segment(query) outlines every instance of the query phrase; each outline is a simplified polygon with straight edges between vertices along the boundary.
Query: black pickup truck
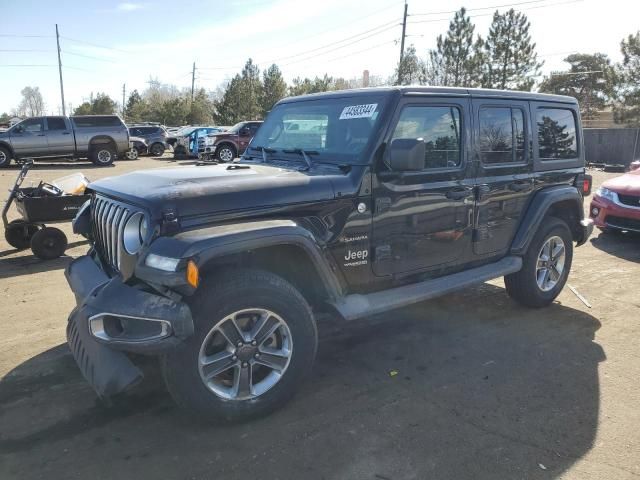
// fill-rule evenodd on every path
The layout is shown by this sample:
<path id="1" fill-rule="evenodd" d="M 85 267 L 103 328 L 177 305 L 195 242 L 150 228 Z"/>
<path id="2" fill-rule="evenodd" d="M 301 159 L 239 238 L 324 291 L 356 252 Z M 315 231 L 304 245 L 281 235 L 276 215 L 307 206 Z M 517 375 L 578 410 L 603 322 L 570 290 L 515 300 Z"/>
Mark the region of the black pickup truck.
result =
<path id="1" fill-rule="evenodd" d="M 77 215 L 73 228 L 92 242 L 88 254 L 73 261 L 65 273 L 78 302 L 68 321 L 68 342 L 83 373 L 100 396 L 111 396 L 137 383 L 142 374 L 128 353 L 158 356 L 167 388 L 177 403 L 197 412 L 202 418 L 237 420 L 265 414 L 283 404 L 310 373 L 318 345 L 316 319 L 324 311 L 348 321 L 415 303 L 503 276 L 507 294 L 528 308 L 549 305 L 563 289 L 570 271 L 574 246 L 585 243 L 593 226 L 583 215 L 583 195 L 591 186 L 584 168 L 584 150 L 578 105 L 574 98 L 505 91 L 400 87 L 335 92 L 284 99 L 274 107 L 238 163 L 144 170 L 91 183 L 92 198 Z"/>

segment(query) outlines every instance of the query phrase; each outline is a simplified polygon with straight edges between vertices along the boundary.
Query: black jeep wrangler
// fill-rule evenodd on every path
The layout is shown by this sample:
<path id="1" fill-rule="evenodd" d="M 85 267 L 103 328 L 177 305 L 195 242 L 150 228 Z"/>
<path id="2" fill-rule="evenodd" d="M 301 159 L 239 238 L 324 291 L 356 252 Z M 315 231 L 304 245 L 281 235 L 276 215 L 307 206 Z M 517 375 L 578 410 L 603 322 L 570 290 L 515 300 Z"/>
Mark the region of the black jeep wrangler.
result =
<path id="1" fill-rule="evenodd" d="M 83 373 L 100 396 L 109 397 L 136 383 L 142 375 L 127 353 L 159 356 L 166 386 L 177 403 L 212 419 L 242 419 L 266 413 L 283 404 L 310 373 L 317 347 L 316 318 L 321 311 L 349 320 L 408 305 L 504 275 L 507 294 L 524 305 L 539 308 L 552 303 L 565 284 L 571 267 L 574 244 L 583 245 L 592 231 L 591 222 L 583 218 L 583 196 L 591 185 L 584 169 L 584 150 L 578 105 L 574 98 L 505 91 L 405 87 L 343 91 L 284 99 L 273 108 L 240 160 L 229 164 L 178 167 L 136 172 L 91 183 L 92 200 L 84 205 L 74 221 L 74 230 L 92 241 L 89 253 L 71 262 L 65 274 L 79 304 L 70 315 L 67 332 L 69 345 Z"/>

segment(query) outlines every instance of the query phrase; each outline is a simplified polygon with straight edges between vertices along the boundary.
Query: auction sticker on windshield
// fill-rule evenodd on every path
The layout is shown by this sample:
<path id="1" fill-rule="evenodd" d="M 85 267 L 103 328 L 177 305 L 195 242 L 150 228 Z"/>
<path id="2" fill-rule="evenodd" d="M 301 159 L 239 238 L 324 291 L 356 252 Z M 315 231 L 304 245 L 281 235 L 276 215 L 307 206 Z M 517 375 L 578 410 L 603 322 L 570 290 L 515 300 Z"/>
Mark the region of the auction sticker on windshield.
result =
<path id="1" fill-rule="evenodd" d="M 369 104 L 345 106 L 339 118 L 340 120 L 349 119 L 364 118 L 368 118 L 372 117 L 376 110 L 378 103 Z"/>

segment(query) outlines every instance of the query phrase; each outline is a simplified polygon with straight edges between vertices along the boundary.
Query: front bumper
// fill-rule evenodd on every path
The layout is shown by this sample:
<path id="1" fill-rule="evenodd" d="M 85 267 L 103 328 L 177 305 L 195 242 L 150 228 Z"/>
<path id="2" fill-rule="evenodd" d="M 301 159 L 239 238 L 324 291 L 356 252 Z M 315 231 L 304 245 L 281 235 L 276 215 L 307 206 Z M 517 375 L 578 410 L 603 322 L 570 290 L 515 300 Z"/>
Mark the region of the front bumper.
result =
<path id="1" fill-rule="evenodd" d="M 91 256 L 87 255 L 78 258 L 71 262 L 65 272 L 67 280 L 76 298 L 77 306 L 70 314 L 67 329 L 67 339 L 72 352 L 84 376 L 101 397 L 111 396 L 133 385 L 142 378 L 142 374 L 124 352 L 131 352 L 157 355 L 172 350 L 193 333 L 193 322 L 189 308 L 185 303 L 177 301 L 124 284 L 119 277 L 108 277 Z"/>
<path id="2" fill-rule="evenodd" d="M 590 216 L 593 220 L 595 225 L 601 229 L 610 228 L 640 232 L 640 208 L 620 205 L 600 197 L 595 197 L 590 204 Z"/>

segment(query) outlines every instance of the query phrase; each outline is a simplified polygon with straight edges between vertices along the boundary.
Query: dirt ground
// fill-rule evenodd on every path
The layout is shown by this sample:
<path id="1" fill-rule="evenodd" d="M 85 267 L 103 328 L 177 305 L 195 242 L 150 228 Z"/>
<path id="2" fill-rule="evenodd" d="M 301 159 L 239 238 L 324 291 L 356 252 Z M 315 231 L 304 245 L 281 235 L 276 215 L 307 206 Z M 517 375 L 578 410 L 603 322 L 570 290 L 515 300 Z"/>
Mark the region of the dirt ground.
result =
<path id="1" fill-rule="evenodd" d="M 157 479 L 530 479 L 628 479 L 640 477 L 640 356 L 638 349 L 640 310 L 640 236 L 595 234 L 589 243 L 576 250 L 570 282 L 592 305 L 590 309 L 567 288 L 550 308 L 530 311 L 508 299 L 501 280 L 344 327 L 332 321 L 320 324 L 321 339 L 316 368 L 293 402 L 268 418 L 237 426 L 207 426 L 177 410 L 164 390 L 152 361 L 146 367 L 149 374 L 142 385 L 110 407 L 102 405 L 82 378 L 65 343 L 65 323 L 75 302 L 62 273 L 70 259 L 86 252 L 87 245 L 65 225 L 70 240 L 69 257 L 47 262 L 34 258 L 30 251 L 16 252 L 0 239 L 0 479 Z M 93 179 L 169 163 L 169 159 L 146 159 L 120 162 L 114 168 L 94 168 L 87 164 L 39 165 L 30 172 L 25 185 L 40 178 L 48 180 L 80 170 Z M 13 184 L 18 169 L 0 170 L 0 192 Z M 593 171 L 596 186 L 613 175 Z"/>

